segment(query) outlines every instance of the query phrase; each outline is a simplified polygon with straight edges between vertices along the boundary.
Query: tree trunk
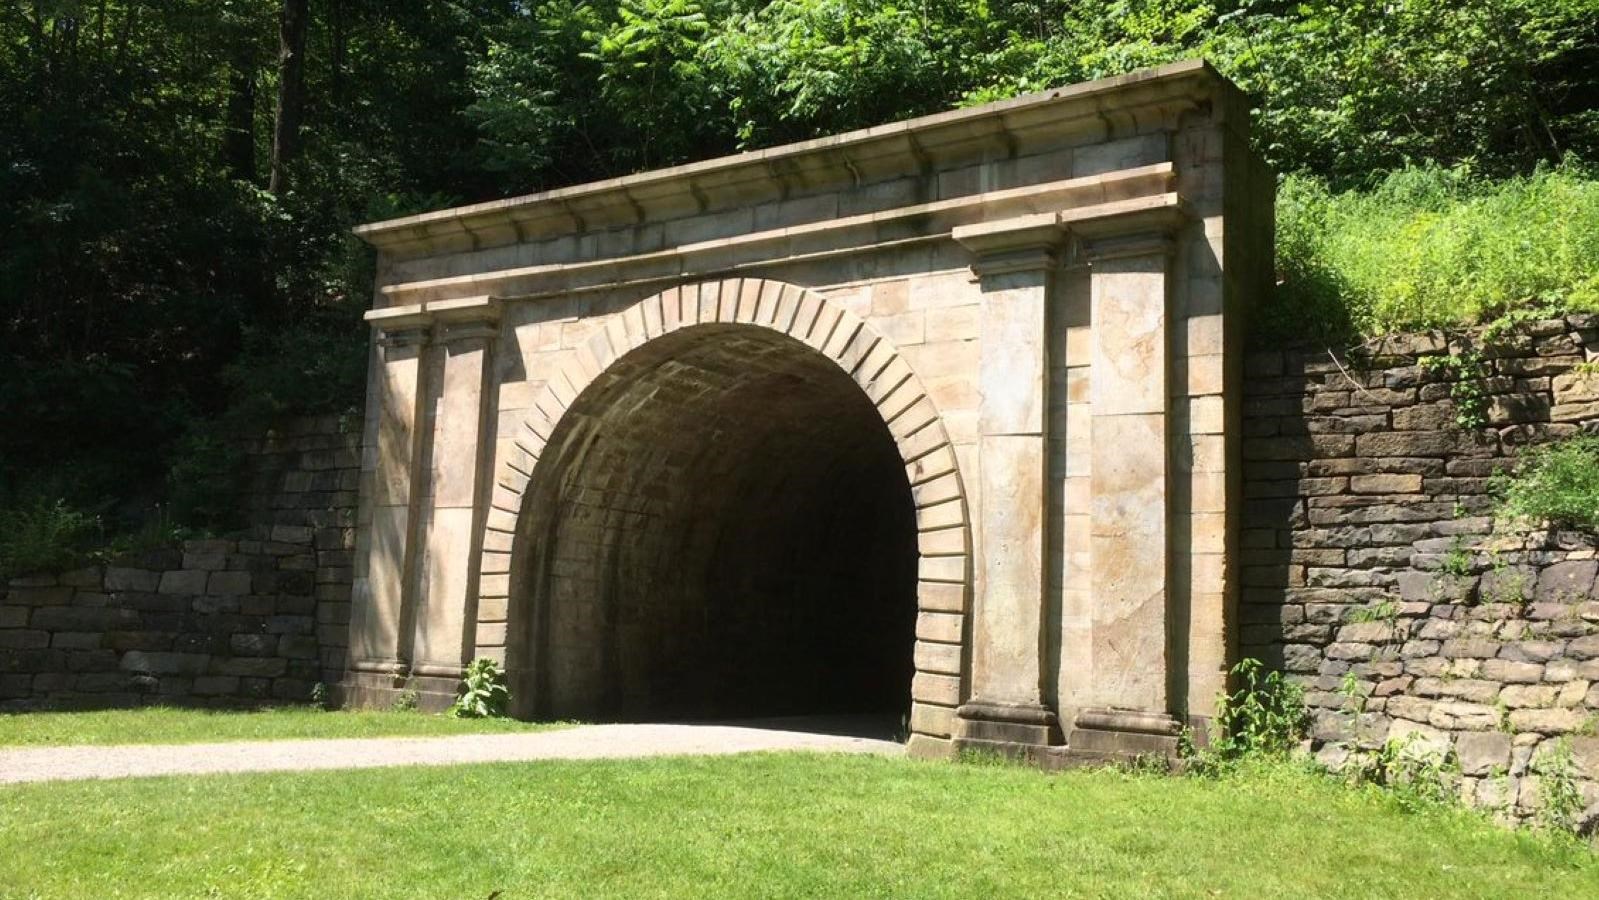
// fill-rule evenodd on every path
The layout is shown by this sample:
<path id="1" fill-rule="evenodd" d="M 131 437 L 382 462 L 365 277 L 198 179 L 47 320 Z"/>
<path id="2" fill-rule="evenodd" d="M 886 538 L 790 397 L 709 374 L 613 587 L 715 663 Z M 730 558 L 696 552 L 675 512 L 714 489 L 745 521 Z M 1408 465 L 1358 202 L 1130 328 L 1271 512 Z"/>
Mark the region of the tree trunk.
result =
<path id="1" fill-rule="evenodd" d="M 226 126 L 222 150 L 223 162 L 233 179 L 253 182 L 257 178 L 254 127 L 256 103 L 254 70 L 244 59 L 238 60 L 230 74 Z"/>
<path id="2" fill-rule="evenodd" d="M 308 15 L 308 0 L 283 0 L 279 34 L 280 42 L 278 63 L 279 75 L 278 99 L 274 132 L 269 189 L 273 194 L 280 194 L 288 188 L 287 169 L 297 156 L 300 148 L 300 128 L 304 104 L 304 62 Z"/>

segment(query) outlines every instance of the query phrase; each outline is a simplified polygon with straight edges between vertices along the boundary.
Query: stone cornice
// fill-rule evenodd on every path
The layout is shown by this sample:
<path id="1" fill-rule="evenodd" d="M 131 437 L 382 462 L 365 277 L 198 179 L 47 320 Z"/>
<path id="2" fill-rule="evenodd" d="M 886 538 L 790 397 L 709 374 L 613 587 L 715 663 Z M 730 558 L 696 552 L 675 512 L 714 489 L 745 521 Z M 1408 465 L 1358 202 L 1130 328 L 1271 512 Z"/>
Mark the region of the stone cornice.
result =
<path id="1" fill-rule="evenodd" d="M 1189 219 L 1188 205 L 1176 192 L 1164 192 L 1053 212 L 1034 214 L 956 227 L 950 236 L 974 255 L 972 268 L 979 277 L 990 275 L 1052 267 L 1068 237 L 1076 237 L 1084 257 L 1090 261 L 1169 250 L 1173 231 Z"/>
<path id="2" fill-rule="evenodd" d="M 378 333 L 381 342 L 388 346 L 401 346 L 425 342 L 431 333 L 439 341 L 445 343 L 460 340 L 492 337 L 497 334 L 502 305 L 493 296 L 483 295 L 388 307 L 367 311 L 363 317 Z"/>
<path id="3" fill-rule="evenodd" d="M 663 282 L 726 273 L 779 261 L 792 263 L 910 242 L 950 239 L 952 229 L 991 218 L 1070 209 L 1081 218 L 1093 218 L 1095 210 L 1121 211 L 1123 204 L 1166 194 L 1176 180 L 1172 163 L 1163 162 L 1119 171 L 997 191 L 681 245 L 667 250 L 567 263 L 553 263 L 387 285 L 381 291 L 389 304 L 406 305 L 486 292 L 505 298 L 576 292 L 599 286 Z"/>
<path id="4" fill-rule="evenodd" d="M 1223 93 L 1230 107 L 1237 91 L 1202 61 L 1191 60 L 994 103 L 793 144 L 515 198 L 455 208 L 360 226 L 354 232 L 374 247 L 403 258 L 490 247 L 670 219 L 916 174 L 957 162 L 1014 155 L 1019 149 L 1059 141 L 1072 134 L 1129 131 L 1169 122 Z"/>

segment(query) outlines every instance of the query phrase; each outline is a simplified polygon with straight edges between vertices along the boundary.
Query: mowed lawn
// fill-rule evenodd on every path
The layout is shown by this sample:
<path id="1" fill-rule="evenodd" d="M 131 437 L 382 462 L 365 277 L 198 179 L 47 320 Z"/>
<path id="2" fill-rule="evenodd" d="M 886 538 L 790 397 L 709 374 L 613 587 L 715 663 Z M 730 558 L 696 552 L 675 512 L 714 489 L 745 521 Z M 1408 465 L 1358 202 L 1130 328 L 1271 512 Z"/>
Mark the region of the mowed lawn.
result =
<path id="1" fill-rule="evenodd" d="M 310 707 L 287 707 L 248 711 L 148 707 L 136 709 L 74 712 L 35 712 L 0 715 L 0 748 L 8 747 L 91 744 L 199 743 L 216 741 L 440 735 L 537 730 L 556 726 L 503 719 L 465 719 L 407 711 L 368 710 L 328 711 Z"/>
<path id="2" fill-rule="evenodd" d="M 1216 897 L 1599 897 L 1599 858 L 1583 845 L 1505 830 L 1462 811 L 1403 812 L 1388 798 L 1280 766 L 1218 781 L 1087 771 L 1048 775 L 1028 769 L 851 756 L 765 754 L 734 757 L 519 764 L 42 784 L 0 788 L 0 895 L 8 897 L 603 897 Z"/>

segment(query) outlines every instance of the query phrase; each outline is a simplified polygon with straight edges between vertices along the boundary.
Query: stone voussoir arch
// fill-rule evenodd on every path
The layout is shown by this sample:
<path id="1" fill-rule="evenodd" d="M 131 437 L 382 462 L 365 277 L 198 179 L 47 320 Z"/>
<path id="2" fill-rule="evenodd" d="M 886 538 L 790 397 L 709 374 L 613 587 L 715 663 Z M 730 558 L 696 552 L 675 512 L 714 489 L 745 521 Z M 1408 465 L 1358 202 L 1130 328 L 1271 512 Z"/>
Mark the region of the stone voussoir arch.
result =
<path id="1" fill-rule="evenodd" d="M 865 320 L 814 292 L 784 282 L 758 278 L 730 278 L 672 287 L 605 317 L 584 344 L 570 350 L 538 395 L 495 467 L 491 502 L 484 526 L 479 583 L 478 654 L 503 655 L 516 531 L 528 489 L 541 476 L 540 459 L 566 412 L 604 372 L 625 355 L 664 335 L 699 325 L 749 325 L 773 330 L 798 340 L 829 359 L 853 379 L 876 408 L 898 449 L 912 492 L 918 536 L 917 617 L 911 731 L 942 738 L 951 735 L 955 707 L 963 698 L 963 637 L 971 593 L 969 508 L 955 452 L 936 406 L 901 353 Z"/>

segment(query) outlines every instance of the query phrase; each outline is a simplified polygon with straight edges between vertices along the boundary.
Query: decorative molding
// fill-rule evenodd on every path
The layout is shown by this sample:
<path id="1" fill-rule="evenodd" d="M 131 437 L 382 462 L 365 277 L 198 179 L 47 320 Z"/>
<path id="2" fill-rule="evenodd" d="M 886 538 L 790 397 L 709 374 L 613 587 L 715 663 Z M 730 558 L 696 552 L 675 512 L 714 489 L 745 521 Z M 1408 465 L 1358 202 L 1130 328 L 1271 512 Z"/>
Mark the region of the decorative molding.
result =
<path id="1" fill-rule="evenodd" d="M 481 294 L 487 290 L 504 299 L 522 299 L 541 293 L 564 295 L 580 290 L 650 282 L 676 283 L 705 279 L 755 266 L 792 263 L 826 257 L 879 251 L 911 243 L 949 240 L 953 229 L 979 225 L 997 217 L 1035 214 L 1040 209 L 1088 210 L 1081 217 L 1093 217 L 1095 210 L 1120 210 L 1126 198 L 1157 197 L 1170 190 L 1176 179 L 1173 163 L 1167 161 L 1110 172 L 965 196 L 686 243 L 663 250 L 576 261 L 547 263 L 385 285 L 380 291 L 392 305 L 432 305 L 441 299 Z M 900 235 L 922 229 L 923 234 Z"/>
<path id="2" fill-rule="evenodd" d="M 359 226 L 354 233 L 373 246 L 396 256 L 413 257 L 480 249 L 694 215 L 708 211 L 786 200 L 795 195 L 919 175 L 927 166 L 1012 157 L 1029 147 L 1068 143 L 1079 135 L 1135 134 L 1153 127 L 1174 127 L 1184 114 L 1204 107 L 1243 108 L 1244 97 L 1202 60 L 1188 60 L 1104 79 L 1059 88 L 983 106 L 955 110 L 828 137 L 519 197 L 428 213 Z"/>

